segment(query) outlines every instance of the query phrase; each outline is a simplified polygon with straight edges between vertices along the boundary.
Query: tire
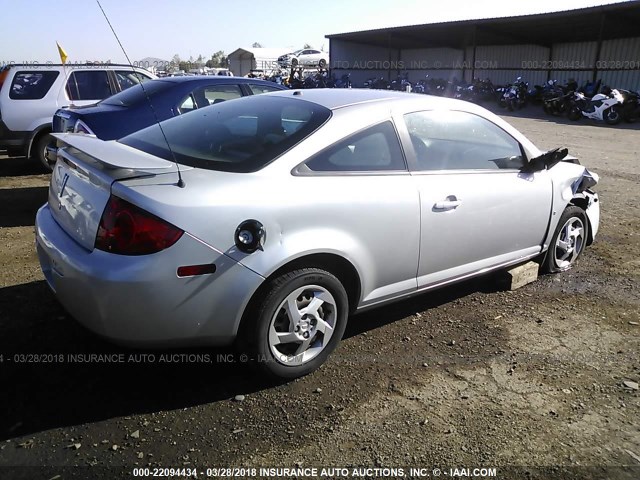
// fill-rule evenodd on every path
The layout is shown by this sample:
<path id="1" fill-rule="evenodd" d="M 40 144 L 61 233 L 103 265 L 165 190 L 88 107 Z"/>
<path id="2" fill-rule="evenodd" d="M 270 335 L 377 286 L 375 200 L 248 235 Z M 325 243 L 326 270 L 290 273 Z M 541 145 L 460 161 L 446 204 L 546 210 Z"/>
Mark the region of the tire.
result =
<path id="1" fill-rule="evenodd" d="M 297 63 L 299 63 L 297 58 L 292 58 L 291 63 L 292 66 L 295 67 L 299 64 Z"/>
<path id="2" fill-rule="evenodd" d="M 31 160 L 37 161 L 46 172 L 51 172 L 53 168 L 53 165 L 49 163 L 46 157 L 46 148 L 52 140 L 52 138 L 48 133 L 44 133 L 39 135 L 33 142 L 31 149 Z"/>
<path id="3" fill-rule="evenodd" d="M 570 269 L 574 264 L 583 251 L 587 241 L 588 235 L 588 224 L 585 211 L 576 206 L 571 205 L 566 208 L 561 216 L 542 265 L 542 271 L 546 273 L 556 273 Z"/>
<path id="4" fill-rule="evenodd" d="M 325 59 L 320 59 L 319 62 L 319 67 L 322 68 L 326 67 L 326 65 L 327 63 Z"/>
<path id="5" fill-rule="evenodd" d="M 342 338 L 347 323 L 349 303 L 346 292 L 341 282 L 332 274 L 323 270 L 312 268 L 304 268 L 281 275 L 270 282 L 264 295 L 249 312 L 246 324 L 240 333 L 242 347 L 259 370 L 272 378 L 291 379 L 303 376 L 315 370 L 323 364 Z"/>
<path id="6" fill-rule="evenodd" d="M 619 124 L 622 120 L 622 116 L 620 110 L 615 105 L 606 110 L 603 114 L 603 119 L 606 124 L 611 125 L 615 125 Z"/>
<path id="7" fill-rule="evenodd" d="M 580 119 L 582 115 L 581 111 L 578 108 L 574 107 L 569 110 L 568 114 L 568 118 L 573 121 L 576 121 Z"/>

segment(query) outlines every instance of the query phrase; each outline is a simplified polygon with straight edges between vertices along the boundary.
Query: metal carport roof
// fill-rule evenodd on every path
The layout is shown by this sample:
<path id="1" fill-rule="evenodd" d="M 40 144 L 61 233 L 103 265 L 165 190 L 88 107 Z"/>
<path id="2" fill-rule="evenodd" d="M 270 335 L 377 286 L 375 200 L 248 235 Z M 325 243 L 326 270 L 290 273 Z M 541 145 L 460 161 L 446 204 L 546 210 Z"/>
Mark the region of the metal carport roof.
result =
<path id="1" fill-rule="evenodd" d="M 458 21 L 386 28 L 355 32 L 326 35 L 330 40 L 341 40 L 398 49 L 441 47 L 461 48 L 472 45 L 491 45 L 532 44 L 548 47 L 553 44 L 559 43 L 614 39 L 640 36 L 640 0 L 573 10 L 522 16 Z"/>

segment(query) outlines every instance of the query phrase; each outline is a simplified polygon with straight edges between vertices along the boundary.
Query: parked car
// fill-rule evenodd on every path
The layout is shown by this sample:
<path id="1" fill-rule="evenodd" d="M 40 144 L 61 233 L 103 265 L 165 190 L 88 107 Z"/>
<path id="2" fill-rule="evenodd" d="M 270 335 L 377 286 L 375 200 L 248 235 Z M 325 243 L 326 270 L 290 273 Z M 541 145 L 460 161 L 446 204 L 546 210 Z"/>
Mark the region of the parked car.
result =
<path id="1" fill-rule="evenodd" d="M 117 139 L 162 120 L 219 102 L 244 96 L 282 90 L 286 88 L 267 81 L 239 77 L 217 76 L 182 76 L 157 79 L 114 95 L 96 104 L 82 107 L 59 109 L 53 117 L 53 133 L 73 132 L 94 135 L 104 140 Z M 47 157 L 50 168 L 55 164 L 57 146 L 55 141 L 48 146 Z"/>
<path id="2" fill-rule="evenodd" d="M 459 100 L 388 91 L 336 89 L 275 92 L 223 102 L 148 127 L 116 141 L 104 141 L 87 135 L 55 134 L 65 147 L 60 149 L 50 184 L 49 201 L 36 214 L 36 244 L 42 271 L 54 294 L 73 317 L 93 331 L 114 341 L 134 345 L 222 345 L 234 342 L 267 374 L 290 379 L 319 368 L 342 337 L 349 314 L 539 257 L 545 272 L 558 272 L 570 268 L 599 230 L 599 196 L 591 190 L 598 178 L 563 151 L 540 152 L 522 133 L 480 106 Z"/>
<path id="3" fill-rule="evenodd" d="M 73 64 L 65 65 L 33 64 L 8 64 L 0 73 L 0 148 L 6 148 L 10 155 L 24 155 L 38 161 L 47 168 L 46 148 L 50 141 L 51 124 L 54 113 L 59 108 L 66 106 L 80 106 L 94 103 L 144 81 L 157 78 L 146 70 L 127 65 L 105 64 Z"/>
<path id="4" fill-rule="evenodd" d="M 296 66 L 300 65 L 309 66 L 318 66 L 322 68 L 326 67 L 329 63 L 329 57 L 327 53 L 319 50 L 311 49 L 303 49 L 278 57 L 278 63 L 281 67 Z"/>

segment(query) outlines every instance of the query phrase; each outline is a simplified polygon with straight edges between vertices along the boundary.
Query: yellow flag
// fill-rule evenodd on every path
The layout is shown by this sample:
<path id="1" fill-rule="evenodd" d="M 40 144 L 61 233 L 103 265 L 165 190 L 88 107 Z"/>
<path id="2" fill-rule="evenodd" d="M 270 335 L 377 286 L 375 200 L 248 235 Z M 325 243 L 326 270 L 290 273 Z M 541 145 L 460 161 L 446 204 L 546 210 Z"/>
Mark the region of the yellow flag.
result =
<path id="1" fill-rule="evenodd" d="M 59 53 L 60 59 L 61 57 L 62 64 L 65 64 L 68 57 L 67 54 L 64 49 L 60 46 L 58 42 L 56 42 L 56 43 Z"/>

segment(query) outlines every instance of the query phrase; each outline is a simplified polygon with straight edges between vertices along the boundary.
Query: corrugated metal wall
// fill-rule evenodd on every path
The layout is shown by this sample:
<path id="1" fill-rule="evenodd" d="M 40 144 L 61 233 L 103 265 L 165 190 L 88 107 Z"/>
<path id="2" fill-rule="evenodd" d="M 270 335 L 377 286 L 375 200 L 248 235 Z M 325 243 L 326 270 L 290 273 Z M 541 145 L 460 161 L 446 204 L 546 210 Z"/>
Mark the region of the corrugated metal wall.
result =
<path id="1" fill-rule="evenodd" d="M 465 51 L 451 48 L 433 48 L 398 50 L 348 42 L 341 40 L 331 40 L 331 63 L 337 74 L 349 72 L 355 85 L 361 84 L 364 80 L 375 76 L 393 79 L 399 73 L 408 72 L 410 81 L 416 81 L 428 75 L 433 78 L 463 78 L 469 82 L 474 77 L 484 79 L 488 78 L 497 85 L 513 82 L 519 75 L 531 85 L 542 84 L 549 79 L 555 79 L 564 84 L 571 78 L 582 84 L 593 79 L 594 68 L 598 68 L 597 77 L 610 86 L 635 90 L 640 90 L 640 37 L 634 38 L 603 41 L 598 59 L 597 41 L 554 44 L 551 48 L 535 45 L 479 46 L 475 49 L 475 62 L 473 47 L 466 47 Z"/>
<path id="2" fill-rule="evenodd" d="M 600 71 L 598 77 L 602 79 L 603 83 L 613 87 L 635 90 L 640 90 L 640 37 L 635 38 L 610 40 L 603 42 L 598 67 Z"/>
<path id="3" fill-rule="evenodd" d="M 351 73 L 351 80 L 355 86 L 360 86 L 366 80 L 373 77 L 382 77 L 386 79 L 395 78 L 397 68 L 400 63 L 400 51 L 396 49 L 392 49 L 340 40 L 330 40 L 330 62 L 333 72 L 339 77 L 345 73 Z"/>
<path id="4" fill-rule="evenodd" d="M 462 79 L 462 71 L 464 67 L 464 51 L 459 49 L 447 48 L 427 48 L 423 49 L 408 49 L 400 51 L 400 59 L 402 63 L 399 74 L 406 72 L 410 81 L 416 82 L 427 77 L 434 78 L 444 78 L 449 80 L 458 79 Z"/>

